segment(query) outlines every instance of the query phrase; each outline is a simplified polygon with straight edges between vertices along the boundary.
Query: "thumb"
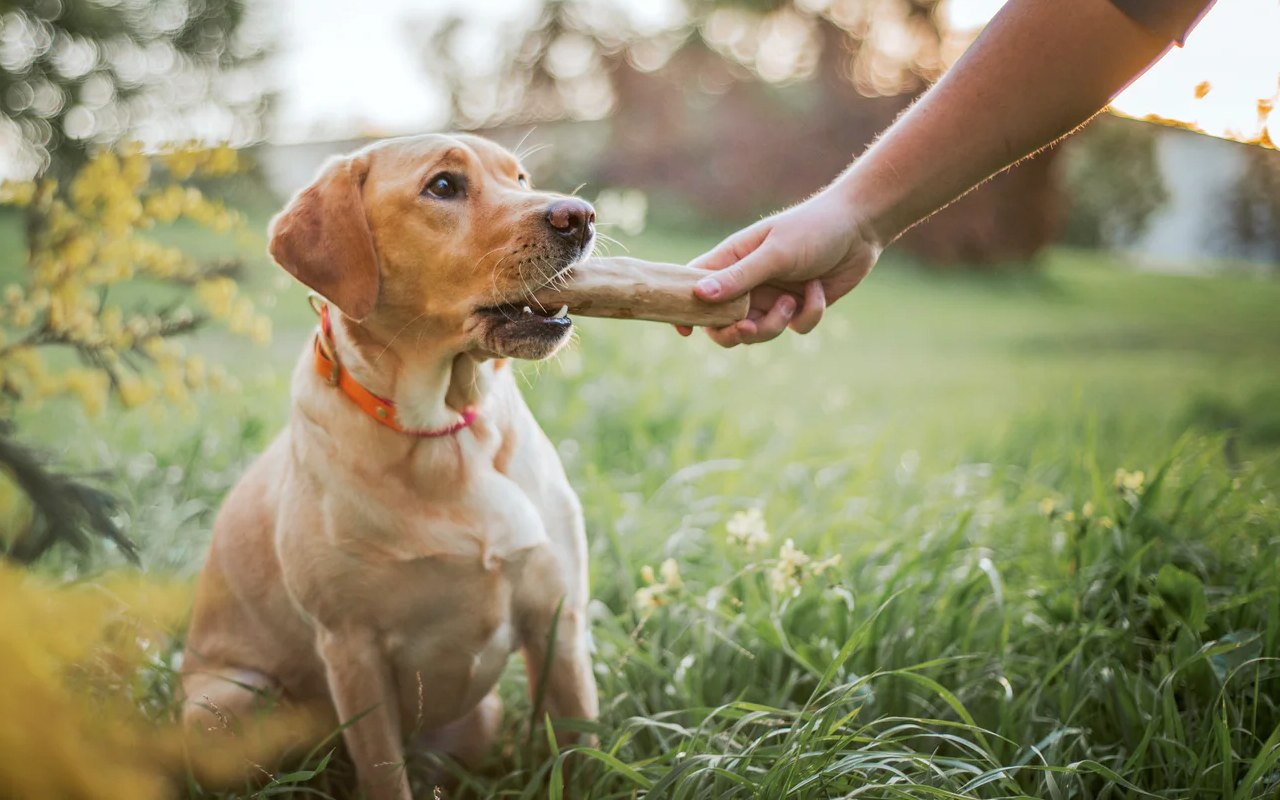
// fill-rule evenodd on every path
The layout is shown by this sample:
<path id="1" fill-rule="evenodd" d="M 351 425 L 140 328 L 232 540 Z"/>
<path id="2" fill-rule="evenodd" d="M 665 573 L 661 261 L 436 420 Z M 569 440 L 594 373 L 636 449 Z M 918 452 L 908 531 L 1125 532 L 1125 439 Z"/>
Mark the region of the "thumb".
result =
<path id="1" fill-rule="evenodd" d="M 767 240 L 756 249 L 732 265 L 699 280 L 695 288 L 695 294 L 701 299 L 713 302 L 726 302 L 745 294 L 771 278 L 783 261 L 783 256 Z"/>

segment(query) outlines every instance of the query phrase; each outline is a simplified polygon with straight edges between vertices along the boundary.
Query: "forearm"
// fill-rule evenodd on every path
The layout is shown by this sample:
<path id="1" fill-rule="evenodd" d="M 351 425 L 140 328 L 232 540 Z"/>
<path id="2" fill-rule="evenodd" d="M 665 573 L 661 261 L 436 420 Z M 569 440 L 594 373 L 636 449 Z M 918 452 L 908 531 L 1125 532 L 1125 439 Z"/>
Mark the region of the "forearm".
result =
<path id="1" fill-rule="evenodd" d="M 881 244 L 887 244 L 905 230 L 1012 163 L 1047 146 L 1089 119 L 1131 80 L 1166 50 L 1170 43 L 1138 25 L 1105 0 L 1010 0 L 967 52 L 941 79 L 832 185 L 831 190 L 843 193 L 864 216 L 861 221 Z"/>

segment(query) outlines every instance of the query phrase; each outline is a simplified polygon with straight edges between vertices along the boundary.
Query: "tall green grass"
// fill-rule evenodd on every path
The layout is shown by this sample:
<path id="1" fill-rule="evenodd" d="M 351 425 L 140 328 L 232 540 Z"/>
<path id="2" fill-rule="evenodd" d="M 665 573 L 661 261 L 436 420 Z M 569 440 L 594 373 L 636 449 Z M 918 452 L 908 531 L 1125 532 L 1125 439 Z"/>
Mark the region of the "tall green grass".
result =
<path id="1" fill-rule="evenodd" d="M 1058 252 L 1038 272 L 997 278 L 938 277 L 890 258 L 811 335 L 729 352 L 640 323 L 581 320 L 577 345 L 552 363 L 522 367 L 528 401 L 558 448 L 586 509 L 593 578 L 592 631 L 602 704 L 598 748 L 555 749 L 541 720 L 530 721 L 523 674 L 514 663 L 502 684 L 507 710 L 502 741 L 482 771 L 458 774 L 463 797 L 830 797 L 1263 798 L 1280 796 L 1280 505 L 1280 284 L 1240 278 L 1189 278 L 1137 274 L 1095 255 Z M 75 437 L 57 409 L 32 412 L 24 423 L 74 464 L 112 471 L 149 569 L 192 574 L 199 566 L 214 508 L 246 463 L 279 428 L 287 409 L 287 372 L 310 322 L 299 292 L 279 293 L 277 346 L 256 355 L 211 334 L 193 345 L 240 366 L 244 395 L 212 398 L 195 412 L 77 421 Z M 236 796 L 345 796 L 350 773 L 339 757 Z M 770 574 L 786 539 L 816 560 L 840 554 L 840 566 L 779 592 Z M 644 567 L 673 558 L 684 582 L 650 612 L 636 607 Z M 713 242 L 653 234 L 629 245 L 638 255 L 682 261 Z M 761 509 L 771 538 L 752 552 L 728 539 L 727 520 L 753 506 Z M 148 691 L 157 717 L 173 713 L 171 664 L 159 664 Z M 101 569 L 113 559 L 105 552 L 87 564 L 49 563 L 48 569 Z M 260 264 L 263 291 L 274 292 L 265 264 Z M 414 766 L 424 776 L 435 762 L 424 756 Z M 1116 470 L 1146 473 L 1120 482 Z"/>

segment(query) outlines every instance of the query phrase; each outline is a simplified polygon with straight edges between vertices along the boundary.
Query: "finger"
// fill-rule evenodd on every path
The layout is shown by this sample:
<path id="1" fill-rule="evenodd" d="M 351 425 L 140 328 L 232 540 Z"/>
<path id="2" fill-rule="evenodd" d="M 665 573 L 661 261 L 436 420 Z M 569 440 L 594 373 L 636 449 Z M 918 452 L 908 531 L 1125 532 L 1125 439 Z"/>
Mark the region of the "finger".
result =
<path id="1" fill-rule="evenodd" d="M 720 328 L 707 328 L 707 334 L 715 343 L 725 348 L 731 348 L 743 343 L 744 337 L 756 335 L 756 321 L 749 319 L 745 319 L 731 325 Z"/>
<path id="2" fill-rule="evenodd" d="M 708 270 L 721 270 L 735 263 L 758 248 L 768 235 L 769 226 L 765 224 L 768 220 L 763 220 L 729 236 L 711 250 L 689 262 L 687 266 Z"/>
<path id="3" fill-rule="evenodd" d="M 755 323 L 756 331 L 751 334 L 743 333 L 740 338 L 743 343 L 754 344 L 774 339 L 784 331 L 795 313 L 797 305 L 795 297 L 789 294 L 783 294 L 775 302 L 766 315 Z"/>
<path id="4" fill-rule="evenodd" d="M 790 322 L 790 328 L 800 334 L 806 334 L 813 330 L 821 320 L 826 307 L 825 293 L 820 279 L 813 279 L 805 283 L 803 301 L 800 310 Z"/>
<path id="5" fill-rule="evenodd" d="M 784 256 L 779 250 L 765 243 L 732 265 L 699 280 L 695 288 L 695 295 L 704 300 L 714 302 L 724 302 L 737 298 L 770 279 L 784 262 Z"/>
<path id="6" fill-rule="evenodd" d="M 680 325 L 675 325 L 673 326 L 679 335 L 683 337 L 687 337 L 691 335 L 693 330 L 692 326 Z"/>

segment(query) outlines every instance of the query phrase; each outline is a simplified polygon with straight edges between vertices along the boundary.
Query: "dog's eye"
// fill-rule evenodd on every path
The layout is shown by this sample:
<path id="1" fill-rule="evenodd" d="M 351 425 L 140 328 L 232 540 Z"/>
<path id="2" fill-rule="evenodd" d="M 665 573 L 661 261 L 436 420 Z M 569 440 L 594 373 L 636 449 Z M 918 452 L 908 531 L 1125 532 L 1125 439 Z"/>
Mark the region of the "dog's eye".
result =
<path id="1" fill-rule="evenodd" d="M 449 173 L 441 173 L 429 179 L 423 193 L 439 199 L 450 199 L 456 197 L 461 191 L 461 181 L 455 176 Z"/>
<path id="2" fill-rule="evenodd" d="M 520 174 L 517 179 L 519 185 L 523 188 L 528 189 L 530 185 L 528 177 L 524 174 Z"/>

